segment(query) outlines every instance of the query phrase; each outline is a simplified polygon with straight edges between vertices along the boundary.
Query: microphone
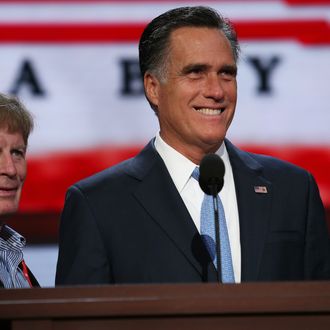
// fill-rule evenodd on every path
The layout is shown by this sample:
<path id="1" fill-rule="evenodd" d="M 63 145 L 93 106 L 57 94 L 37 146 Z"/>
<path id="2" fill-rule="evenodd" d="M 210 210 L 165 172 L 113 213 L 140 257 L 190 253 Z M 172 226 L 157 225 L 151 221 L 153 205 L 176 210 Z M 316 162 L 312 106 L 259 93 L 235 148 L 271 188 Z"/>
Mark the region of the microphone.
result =
<path id="1" fill-rule="evenodd" d="M 215 196 L 220 192 L 223 186 L 224 182 L 225 167 L 223 161 L 218 155 L 214 154 L 207 154 L 201 161 L 199 170 L 200 172 L 199 180 L 199 184 L 204 193 Z"/>
<path id="2" fill-rule="evenodd" d="M 214 154 L 207 154 L 202 160 L 200 164 L 199 170 L 200 174 L 199 179 L 199 184 L 204 193 L 208 195 L 212 195 L 213 199 L 215 231 L 216 248 L 217 264 L 217 273 L 218 281 L 222 283 L 221 266 L 220 236 L 218 204 L 217 196 L 223 187 L 224 181 L 225 168 L 224 164 L 222 160 L 218 155 Z"/>

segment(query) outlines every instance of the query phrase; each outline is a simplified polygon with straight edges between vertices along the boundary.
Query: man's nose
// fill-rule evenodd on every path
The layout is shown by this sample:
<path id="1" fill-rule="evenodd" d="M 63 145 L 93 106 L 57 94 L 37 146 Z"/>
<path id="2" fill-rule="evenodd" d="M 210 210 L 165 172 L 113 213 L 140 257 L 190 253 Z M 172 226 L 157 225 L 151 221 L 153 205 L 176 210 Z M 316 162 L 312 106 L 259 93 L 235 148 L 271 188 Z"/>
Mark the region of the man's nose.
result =
<path id="1" fill-rule="evenodd" d="M 17 172 L 15 164 L 11 154 L 7 154 L 3 153 L 0 156 L 0 173 L 1 175 L 14 176 L 18 173 Z"/>
<path id="2" fill-rule="evenodd" d="M 224 90 L 222 84 L 221 78 L 216 74 L 211 74 L 207 76 L 205 84 L 204 96 L 208 98 L 212 98 L 216 100 L 217 101 L 221 101 L 224 96 Z"/>

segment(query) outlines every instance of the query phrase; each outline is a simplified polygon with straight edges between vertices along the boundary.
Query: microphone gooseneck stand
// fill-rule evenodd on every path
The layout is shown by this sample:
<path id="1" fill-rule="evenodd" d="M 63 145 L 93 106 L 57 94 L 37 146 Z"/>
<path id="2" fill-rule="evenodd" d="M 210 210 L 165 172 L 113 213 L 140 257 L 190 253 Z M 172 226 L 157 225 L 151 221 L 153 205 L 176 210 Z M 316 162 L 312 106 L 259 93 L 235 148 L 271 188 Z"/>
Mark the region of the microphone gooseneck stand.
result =
<path id="1" fill-rule="evenodd" d="M 221 257 L 220 236 L 219 215 L 218 206 L 217 193 L 218 195 L 217 186 L 214 182 L 213 184 L 209 186 L 212 193 L 214 210 L 215 238 L 216 242 L 216 248 L 217 268 L 217 274 L 218 282 L 222 283 L 222 278 Z"/>
<path id="2" fill-rule="evenodd" d="M 206 154 L 200 163 L 200 168 L 199 184 L 204 193 L 213 197 L 214 220 L 215 236 L 215 243 L 216 251 L 215 251 L 217 260 L 216 264 L 217 270 L 217 280 L 222 283 L 221 253 L 220 234 L 219 213 L 218 194 L 221 190 L 223 186 L 224 182 L 225 166 L 222 160 L 218 155 L 214 154 Z"/>

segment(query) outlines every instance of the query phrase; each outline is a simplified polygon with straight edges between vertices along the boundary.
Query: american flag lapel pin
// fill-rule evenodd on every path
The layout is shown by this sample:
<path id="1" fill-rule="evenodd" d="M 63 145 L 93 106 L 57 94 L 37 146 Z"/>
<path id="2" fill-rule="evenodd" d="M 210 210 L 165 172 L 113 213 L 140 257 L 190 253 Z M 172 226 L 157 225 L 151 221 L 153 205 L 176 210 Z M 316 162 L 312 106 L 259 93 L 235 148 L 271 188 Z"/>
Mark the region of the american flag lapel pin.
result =
<path id="1" fill-rule="evenodd" d="M 254 186 L 254 189 L 255 193 L 266 194 L 268 193 L 267 188 L 266 186 Z"/>

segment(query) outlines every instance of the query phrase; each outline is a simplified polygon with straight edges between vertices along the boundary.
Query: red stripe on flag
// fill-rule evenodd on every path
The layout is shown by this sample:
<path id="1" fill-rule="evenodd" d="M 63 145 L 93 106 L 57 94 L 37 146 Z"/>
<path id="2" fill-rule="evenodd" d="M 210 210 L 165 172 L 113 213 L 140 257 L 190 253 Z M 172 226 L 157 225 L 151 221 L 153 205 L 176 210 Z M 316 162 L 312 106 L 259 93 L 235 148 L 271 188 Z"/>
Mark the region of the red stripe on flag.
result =
<path id="1" fill-rule="evenodd" d="M 105 24 L 89 23 L 54 23 L 50 24 L 40 23 L 25 23 L 27 24 L 2 23 L 0 26 L 0 43 L 85 43 L 118 42 L 138 42 L 146 23 Z M 238 34 L 240 40 L 296 40 L 305 44 L 330 44 L 330 24 L 326 21 L 321 19 L 313 20 L 288 20 L 236 21 L 233 22 Z"/>
<path id="2" fill-rule="evenodd" d="M 104 147 L 78 152 L 71 152 L 53 153 L 47 156 L 39 157 L 32 157 L 28 159 L 28 175 L 23 189 L 20 210 L 24 212 L 57 212 L 62 209 L 65 193 L 68 187 L 77 181 L 133 156 L 137 154 L 141 148 L 131 146 L 118 148 L 114 147 Z"/>
<path id="3" fill-rule="evenodd" d="M 303 6 L 301 5 L 308 6 L 323 6 L 330 5 L 330 0 L 284 0 L 284 2 L 290 5 L 299 6 Z"/>
<path id="4" fill-rule="evenodd" d="M 17 43 L 21 42 L 28 43 L 89 43 L 112 42 L 136 42 L 140 37 L 145 26 L 145 24 L 95 24 L 84 23 L 78 24 L 74 23 L 70 24 L 49 24 L 37 23 L 17 24 L 7 23 L 5 24 L 0 24 L 0 42 L 5 43 Z"/>
<path id="5" fill-rule="evenodd" d="M 20 208 L 21 212 L 57 212 L 61 211 L 64 201 L 65 193 L 68 187 L 77 181 L 133 156 L 137 154 L 142 147 L 136 146 L 128 147 L 114 147 L 102 148 L 77 152 L 71 152 L 55 153 L 48 156 L 38 157 L 30 157 L 28 161 L 28 173 L 26 182 L 23 190 Z M 241 146 L 243 149 L 264 154 L 272 155 L 296 164 L 310 171 L 314 176 L 319 186 L 322 198 L 326 206 L 330 208 L 330 178 L 328 172 L 330 165 L 330 147 L 293 147 L 283 146 L 279 147 L 261 146 L 249 146 Z"/>
<path id="6" fill-rule="evenodd" d="M 0 0 L 0 3 L 17 4 L 23 4 L 27 3 L 31 4 L 35 3 L 40 4 L 58 4 L 56 3 L 63 4 L 97 4 L 102 3 L 100 4 L 107 3 L 112 4 L 125 3 L 129 3 L 142 5 L 145 3 L 167 3 L 171 4 L 175 3 L 178 4 L 182 3 L 186 4 L 188 0 Z M 273 2 L 275 1 L 282 2 L 287 0 L 229 0 L 234 3 L 244 2 L 245 3 L 249 1 L 253 3 L 258 2 Z M 228 2 L 228 0 L 207 0 L 207 2 L 216 2 L 214 3 Z M 201 3 L 195 0 L 197 2 L 196 5 L 201 5 Z M 194 1 L 192 0 L 190 5 L 194 5 Z M 315 0 L 317 4 L 317 2 L 322 0 Z M 310 3 L 314 0 L 309 0 Z M 323 0 L 323 1 L 330 1 L 328 0 Z"/>
<path id="7" fill-rule="evenodd" d="M 322 199 L 326 207 L 330 208 L 330 178 L 329 174 L 330 158 L 330 146 L 318 147 L 314 146 L 310 147 L 306 146 L 298 146 L 300 147 L 292 146 L 257 146 L 245 145 L 247 146 L 239 145 L 243 149 L 255 153 L 269 155 L 282 159 L 297 165 L 311 172 L 318 184 L 318 185 Z"/>
<path id="8" fill-rule="evenodd" d="M 234 25 L 237 31 L 238 37 L 240 39 L 269 40 L 280 40 L 287 39 L 296 40 L 304 44 L 330 44 L 330 24 L 324 20 L 292 20 L 288 19 L 286 20 L 273 21 L 265 20 L 261 20 L 253 22 L 249 21 L 242 21 L 234 22 Z"/>

